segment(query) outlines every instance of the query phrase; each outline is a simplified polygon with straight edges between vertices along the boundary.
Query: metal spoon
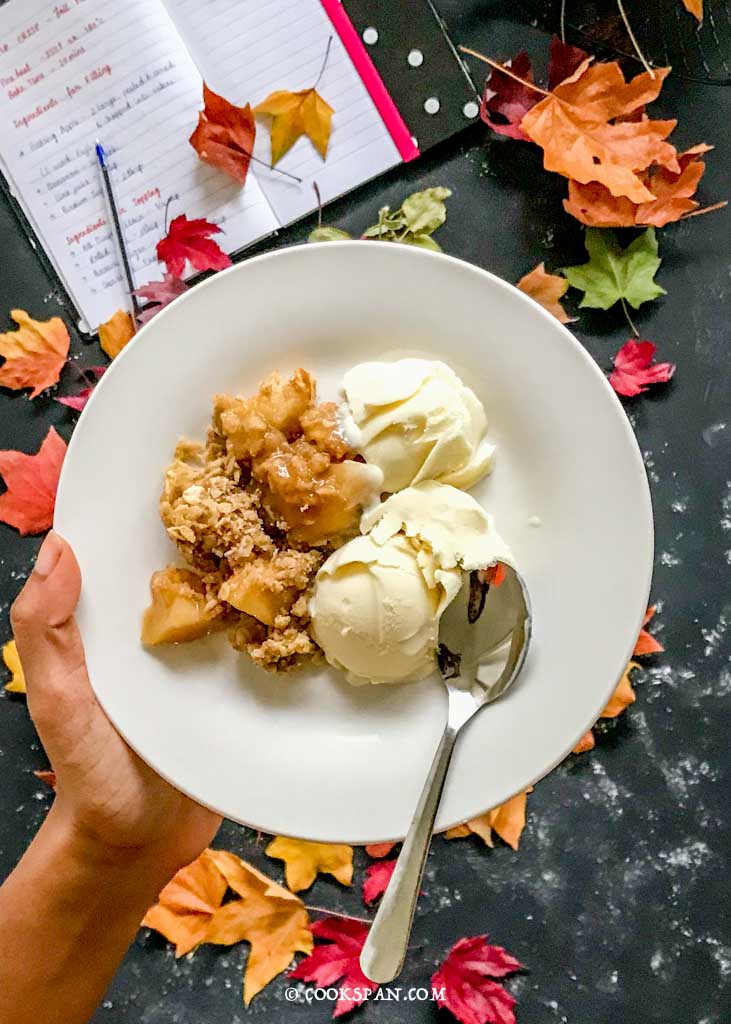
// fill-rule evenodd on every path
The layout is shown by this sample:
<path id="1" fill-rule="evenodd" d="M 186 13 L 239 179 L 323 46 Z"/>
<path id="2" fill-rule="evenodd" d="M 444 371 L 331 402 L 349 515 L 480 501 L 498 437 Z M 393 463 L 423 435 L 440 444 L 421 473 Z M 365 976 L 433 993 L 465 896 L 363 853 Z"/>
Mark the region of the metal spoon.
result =
<path id="1" fill-rule="evenodd" d="M 531 616 L 529 598 L 524 582 L 512 566 L 503 563 L 506 578 L 498 585 L 486 583 L 486 573 L 474 571 L 468 574 L 460 591 L 440 619 L 438 663 L 448 694 L 448 720 L 435 755 L 419 802 L 392 876 L 361 953 L 359 966 L 371 981 L 386 983 L 396 978 L 402 969 L 428 850 L 454 746 L 462 727 L 482 708 L 504 693 L 517 677 L 525 659 L 531 635 Z"/>

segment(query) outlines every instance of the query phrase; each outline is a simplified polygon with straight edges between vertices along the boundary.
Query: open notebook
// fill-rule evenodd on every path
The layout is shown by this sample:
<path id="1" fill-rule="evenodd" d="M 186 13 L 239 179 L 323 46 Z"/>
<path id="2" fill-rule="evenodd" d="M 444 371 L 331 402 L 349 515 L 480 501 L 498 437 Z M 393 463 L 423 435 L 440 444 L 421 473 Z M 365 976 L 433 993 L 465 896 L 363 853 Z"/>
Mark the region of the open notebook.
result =
<path id="1" fill-rule="evenodd" d="M 135 281 L 138 287 L 162 276 L 153 249 L 164 232 L 166 202 L 172 197 L 168 214 L 210 218 L 224 228 L 221 245 L 231 254 L 315 209 L 314 181 L 325 202 L 418 153 L 418 147 L 365 52 L 360 37 L 337 0 L 101 0 L 11 0 L 0 8 L 0 164 L 11 190 L 87 324 L 93 329 L 119 308 L 129 308 L 94 155 L 97 137 L 107 149 Z M 277 166 L 303 179 L 300 185 L 265 166 L 271 155 L 267 120 L 258 122 L 254 156 L 245 187 L 201 162 L 187 142 L 202 106 L 201 80 L 236 105 L 256 104 L 275 89 L 300 90 L 315 83 L 331 36 L 331 50 L 318 90 L 335 110 L 327 159 L 323 161 L 307 138 L 301 138 Z M 465 118 L 474 119 L 477 105 L 466 103 Z"/>

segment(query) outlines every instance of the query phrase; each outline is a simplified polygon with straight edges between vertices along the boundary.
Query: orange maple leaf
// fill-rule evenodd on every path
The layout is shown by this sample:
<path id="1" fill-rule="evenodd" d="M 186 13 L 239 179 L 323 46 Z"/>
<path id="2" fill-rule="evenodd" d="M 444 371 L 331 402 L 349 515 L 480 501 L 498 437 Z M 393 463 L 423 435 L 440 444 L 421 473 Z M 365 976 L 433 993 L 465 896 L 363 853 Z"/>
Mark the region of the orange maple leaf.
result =
<path id="1" fill-rule="evenodd" d="M 496 832 L 514 850 L 518 849 L 520 837 L 525 826 L 526 818 L 527 795 L 532 792 L 533 786 L 488 812 L 450 829 L 445 834 L 446 839 L 461 838 L 473 833 L 479 835 L 488 846 L 493 847 L 492 832 Z"/>
<path id="2" fill-rule="evenodd" d="M 640 632 L 633 653 L 634 657 L 642 656 L 656 653 L 660 653 L 664 651 L 664 646 L 651 634 L 645 628 L 656 614 L 656 605 L 653 605 L 648 608 L 643 621 L 643 627 Z"/>
<path id="3" fill-rule="evenodd" d="M 544 150 L 544 167 L 581 183 L 597 181 L 606 186 L 613 196 L 625 196 L 636 203 L 652 202 L 656 197 L 637 174 L 653 164 L 664 165 L 674 172 L 679 170 L 675 148 L 665 140 L 675 127 L 677 121 L 653 121 L 643 116 L 638 120 L 627 119 L 657 98 L 670 68 L 656 69 L 653 77 L 645 71 L 627 83 L 618 62 L 592 64 L 589 58 L 574 72 L 525 115 L 521 122 L 521 129 Z"/>
<path id="4" fill-rule="evenodd" d="M 568 197 L 563 204 L 566 211 L 584 224 L 595 227 L 662 226 L 680 219 L 699 208 L 699 203 L 693 199 L 706 166 L 699 157 L 714 147 L 701 143 L 678 155 L 679 170 L 675 171 L 663 166 L 654 165 L 640 173 L 639 177 L 655 197 L 651 202 L 635 203 L 624 196 L 616 197 L 604 186 L 595 181 L 584 185 L 570 180 Z"/>
<path id="5" fill-rule="evenodd" d="M 351 885 L 353 873 L 353 846 L 342 844 L 318 843 L 278 836 L 271 841 L 265 851 L 268 856 L 285 861 L 285 877 L 288 888 L 294 893 L 310 887 L 319 873 L 329 874 L 343 885 Z"/>
<path id="6" fill-rule="evenodd" d="M 607 704 L 599 717 L 604 718 L 615 718 L 637 699 L 629 677 L 633 669 L 640 667 L 637 662 L 630 661 Z M 593 732 L 589 730 L 579 741 L 573 749 L 572 753 L 582 753 L 594 748 L 595 740 Z"/>
<path id="7" fill-rule="evenodd" d="M 564 325 L 573 321 L 577 318 L 569 317 L 561 304 L 560 300 L 568 289 L 569 283 L 567 279 L 562 276 L 548 273 L 545 269 L 545 265 L 542 261 L 538 266 L 522 277 L 516 287 L 535 300 Z"/>
<path id="8" fill-rule="evenodd" d="M 235 855 L 224 851 L 210 850 L 210 854 L 230 887 L 242 898 L 221 906 L 211 918 L 205 941 L 227 945 L 244 940 L 251 944 L 245 971 L 243 997 L 245 1005 L 276 976 L 288 967 L 296 951 L 310 953 L 314 944 L 307 911 L 299 898 Z"/>
<path id="9" fill-rule="evenodd" d="M 579 741 L 573 749 L 572 753 L 580 753 L 587 752 L 595 747 L 595 739 L 593 731 L 590 729 Z"/>
<path id="10" fill-rule="evenodd" d="M 16 644 L 14 640 L 10 640 L 3 645 L 2 650 L 2 657 L 5 665 L 11 674 L 11 680 L 4 685 L 5 692 L 26 694 L 26 683 Z"/>
<path id="11" fill-rule="evenodd" d="M 5 481 L 8 490 L 0 496 L 0 521 L 12 526 L 23 535 L 43 533 L 52 525 L 57 486 L 67 445 L 52 426 L 45 437 L 38 452 L 34 456 L 12 450 L 0 451 L 0 473 Z"/>
<path id="12" fill-rule="evenodd" d="M 204 109 L 199 115 L 199 122 L 189 141 L 202 161 L 226 173 L 243 185 L 247 176 L 256 132 L 256 128 L 250 104 L 239 108 L 214 92 L 204 82 L 203 87 Z"/>
<path id="13" fill-rule="evenodd" d="M 373 858 L 384 858 L 389 854 L 396 844 L 393 842 L 383 842 L 385 843 L 368 844 L 365 846 L 365 850 L 368 855 Z"/>
<path id="14" fill-rule="evenodd" d="M 18 325 L 18 330 L 0 333 L 0 353 L 6 360 L 0 369 L 0 385 L 12 389 L 33 388 L 30 397 L 34 398 L 47 388 L 57 382 L 69 351 L 70 339 L 66 326 L 60 318 L 54 317 L 47 321 L 35 321 L 25 310 L 11 310 L 10 316 Z"/>
<path id="15" fill-rule="evenodd" d="M 127 312 L 120 309 L 106 322 L 100 325 L 98 330 L 101 348 L 110 359 L 114 359 L 135 335 L 136 329 L 132 316 Z"/>
<path id="16" fill-rule="evenodd" d="M 194 862 L 180 870 L 159 895 L 157 903 L 149 909 L 141 924 L 158 931 L 175 944 L 175 954 L 179 957 L 189 952 L 206 939 L 210 922 L 215 912 L 220 906 L 227 888 L 227 882 L 212 856 L 212 850 L 205 850 Z"/>
<path id="17" fill-rule="evenodd" d="M 695 17 L 699 23 L 703 21 L 703 0 L 681 0 L 685 9 Z"/>

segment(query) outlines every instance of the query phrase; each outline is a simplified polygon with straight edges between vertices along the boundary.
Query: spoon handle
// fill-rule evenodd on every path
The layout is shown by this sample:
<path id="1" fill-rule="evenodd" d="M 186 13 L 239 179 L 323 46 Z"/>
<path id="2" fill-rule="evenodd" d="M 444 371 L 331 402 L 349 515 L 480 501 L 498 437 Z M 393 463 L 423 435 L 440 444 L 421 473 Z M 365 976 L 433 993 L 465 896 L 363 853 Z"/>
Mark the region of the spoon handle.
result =
<path id="1" fill-rule="evenodd" d="M 361 953 L 360 966 L 367 978 L 378 983 L 387 983 L 397 977 L 403 966 L 421 881 L 435 821 L 458 730 L 448 724 L 438 746 L 415 813 L 392 876 Z"/>

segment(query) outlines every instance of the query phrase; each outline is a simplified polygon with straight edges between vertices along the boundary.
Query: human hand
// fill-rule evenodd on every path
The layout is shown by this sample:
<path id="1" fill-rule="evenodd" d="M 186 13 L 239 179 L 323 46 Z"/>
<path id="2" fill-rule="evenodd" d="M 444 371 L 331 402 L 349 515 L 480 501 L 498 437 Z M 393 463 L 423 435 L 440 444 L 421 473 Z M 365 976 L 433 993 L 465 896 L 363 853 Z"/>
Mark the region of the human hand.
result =
<path id="1" fill-rule="evenodd" d="M 192 801 L 158 776 L 129 747 L 113 727 L 98 702 L 89 681 L 81 638 L 73 615 L 80 595 L 81 575 L 71 547 L 52 531 L 43 543 L 33 572 L 11 610 L 11 622 L 26 680 L 29 710 L 57 778 L 56 799 L 52 812 L 88 856 L 110 860 L 139 861 L 160 874 L 161 885 L 181 867 L 191 862 L 210 843 L 220 824 L 220 816 Z"/>

